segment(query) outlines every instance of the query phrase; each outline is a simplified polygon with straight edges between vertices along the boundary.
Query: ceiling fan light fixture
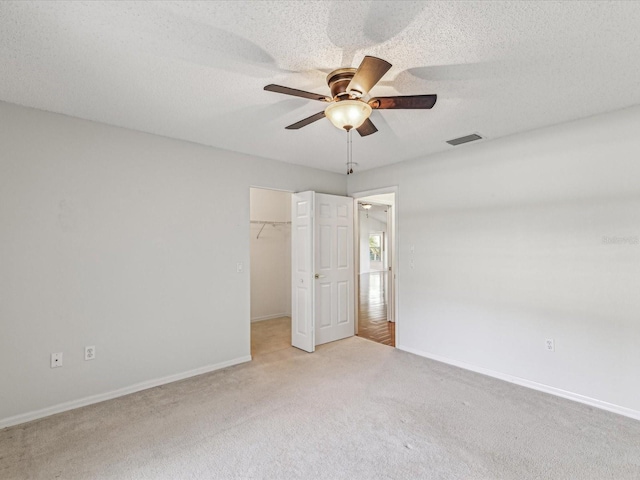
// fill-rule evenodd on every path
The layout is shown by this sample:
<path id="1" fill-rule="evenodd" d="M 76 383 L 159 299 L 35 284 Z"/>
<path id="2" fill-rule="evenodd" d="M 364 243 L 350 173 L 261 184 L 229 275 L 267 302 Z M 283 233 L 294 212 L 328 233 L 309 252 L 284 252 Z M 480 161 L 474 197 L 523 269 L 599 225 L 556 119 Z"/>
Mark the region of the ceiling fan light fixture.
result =
<path id="1" fill-rule="evenodd" d="M 325 109 L 324 114 L 336 128 L 347 130 L 359 128 L 369 117 L 372 111 L 371 106 L 364 102 L 359 100 L 341 100 L 331 104 Z"/>

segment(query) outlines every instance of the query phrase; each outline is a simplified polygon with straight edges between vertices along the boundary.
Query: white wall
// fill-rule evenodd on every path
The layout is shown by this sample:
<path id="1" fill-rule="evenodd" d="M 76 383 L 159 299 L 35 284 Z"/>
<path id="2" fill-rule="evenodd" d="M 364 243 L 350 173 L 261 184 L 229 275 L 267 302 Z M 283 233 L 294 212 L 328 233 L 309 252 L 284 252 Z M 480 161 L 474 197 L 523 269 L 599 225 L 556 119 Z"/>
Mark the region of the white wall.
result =
<path id="1" fill-rule="evenodd" d="M 640 248 L 638 241 L 640 230 L 640 106 L 629 109 L 483 143 L 466 145 L 427 159 L 397 164 L 348 176 L 350 193 L 392 185 L 398 185 L 399 271 L 399 346 L 408 350 L 539 387 L 547 386 L 556 393 L 567 390 L 568 395 L 640 418 Z M 545 338 L 555 338 L 556 353 L 545 352 Z"/>
<path id="2" fill-rule="evenodd" d="M 251 305 L 251 320 L 256 321 L 291 315 L 291 225 L 275 225 L 269 224 L 265 225 L 252 223 L 250 231 L 250 241 L 251 263 L 250 271 Z M 290 222 L 291 218 L 291 194 L 287 192 L 263 189 L 252 188 L 250 194 L 250 220 L 257 221 Z"/>
<path id="3" fill-rule="evenodd" d="M 243 155 L 26 108 L 0 102 L 0 427 L 82 402 L 68 403 L 176 375 L 249 359 L 249 273 L 236 274 L 236 262 L 249 263 L 249 185 L 292 190 L 313 190 L 343 195 L 347 189 L 345 176 Z M 49 367 L 50 352 L 64 352 L 64 367 L 53 370 Z M 96 345 L 97 359 L 87 362 L 83 361 L 84 345 Z"/>

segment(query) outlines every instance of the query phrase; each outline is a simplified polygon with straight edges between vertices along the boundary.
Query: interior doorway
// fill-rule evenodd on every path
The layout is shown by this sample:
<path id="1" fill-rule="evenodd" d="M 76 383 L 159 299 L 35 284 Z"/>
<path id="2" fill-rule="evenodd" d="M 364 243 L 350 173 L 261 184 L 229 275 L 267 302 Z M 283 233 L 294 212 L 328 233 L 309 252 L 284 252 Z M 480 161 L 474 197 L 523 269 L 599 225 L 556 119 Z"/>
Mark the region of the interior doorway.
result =
<path id="1" fill-rule="evenodd" d="M 250 191 L 250 289 L 251 353 L 253 357 L 289 348 L 293 345 L 306 351 L 314 351 L 315 346 L 355 334 L 395 347 L 397 331 L 396 312 L 395 191 L 380 194 L 354 195 L 357 199 L 311 192 L 296 193 L 253 187 Z M 305 348 L 294 341 L 297 334 L 312 342 Z"/>
<path id="2" fill-rule="evenodd" d="M 358 290 L 357 321 L 357 335 L 390 346 L 396 346 L 395 283 L 395 192 L 381 194 L 358 196 L 356 201 L 357 209 L 358 251 L 357 286 Z"/>
<path id="3" fill-rule="evenodd" d="M 251 355 L 254 357 L 291 347 L 291 192 L 257 188 L 250 188 L 250 300 L 251 322 Z"/>

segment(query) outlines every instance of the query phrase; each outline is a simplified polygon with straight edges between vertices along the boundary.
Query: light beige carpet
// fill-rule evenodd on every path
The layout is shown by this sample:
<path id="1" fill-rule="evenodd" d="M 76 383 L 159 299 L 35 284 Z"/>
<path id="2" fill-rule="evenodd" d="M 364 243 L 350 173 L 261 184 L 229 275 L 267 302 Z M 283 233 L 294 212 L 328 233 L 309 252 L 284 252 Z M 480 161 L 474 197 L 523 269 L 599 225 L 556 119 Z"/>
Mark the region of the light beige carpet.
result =
<path id="1" fill-rule="evenodd" d="M 313 355 L 289 348 L 261 355 L 255 361 L 0 431 L 0 479 L 233 479 L 238 478 L 303 479 L 640 479 L 640 422 L 408 354 L 356 337 L 319 347 Z"/>

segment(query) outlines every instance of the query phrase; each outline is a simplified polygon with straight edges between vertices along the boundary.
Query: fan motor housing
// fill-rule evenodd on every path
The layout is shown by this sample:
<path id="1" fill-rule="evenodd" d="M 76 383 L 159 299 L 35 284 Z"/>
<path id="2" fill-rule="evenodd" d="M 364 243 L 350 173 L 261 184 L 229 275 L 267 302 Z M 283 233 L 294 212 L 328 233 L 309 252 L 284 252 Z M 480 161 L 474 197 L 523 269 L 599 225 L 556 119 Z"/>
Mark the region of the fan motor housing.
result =
<path id="1" fill-rule="evenodd" d="M 348 95 L 347 88 L 356 72 L 356 68 L 343 68 L 332 71 L 328 76 L 326 80 L 331 92 L 333 98 L 340 96 Z"/>

